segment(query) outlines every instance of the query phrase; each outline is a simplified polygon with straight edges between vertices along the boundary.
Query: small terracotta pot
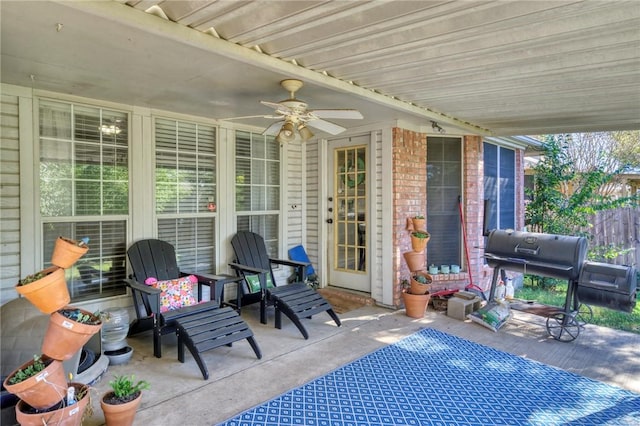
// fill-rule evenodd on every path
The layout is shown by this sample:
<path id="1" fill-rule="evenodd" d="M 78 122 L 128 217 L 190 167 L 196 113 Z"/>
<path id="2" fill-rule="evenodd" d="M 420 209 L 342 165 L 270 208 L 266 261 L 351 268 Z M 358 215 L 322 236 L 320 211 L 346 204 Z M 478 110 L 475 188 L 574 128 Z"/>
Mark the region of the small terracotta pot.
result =
<path id="1" fill-rule="evenodd" d="M 406 315 L 413 318 L 420 318 L 424 317 L 425 312 L 430 299 L 430 294 L 417 295 L 403 292 L 403 296 L 405 307 Z"/>
<path id="2" fill-rule="evenodd" d="M 430 240 L 430 236 L 429 236 L 425 238 L 419 238 L 415 236 L 411 232 L 411 241 L 412 249 L 416 252 L 423 252 L 426 248 L 426 246 L 429 240 Z M 419 231 L 414 231 L 417 232 Z"/>
<path id="3" fill-rule="evenodd" d="M 65 306 L 70 302 L 70 298 L 65 277 L 64 270 L 56 266 L 54 266 L 41 271 L 48 275 L 36 281 L 23 285 L 16 285 L 15 289 L 20 294 L 24 296 L 43 313 L 49 314 Z"/>
<path id="4" fill-rule="evenodd" d="M 426 258 L 425 253 L 423 252 L 419 252 L 410 251 L 402 254 L 407 264 L 409 271 L 413 272 L 423 270 Z"/>
<path id="5" fill-rule="evenodd" d="M 21 382 L 14 384 L 9 384 L 9 380 L 20 370 L 24 369 L 34 363 L 33 359 L 22 365 L 8 376 L 3 383 L 6 390 L 11 393 L 17 396 L 31 406 L 39 410 L 47 409 L 53 406 L 62 400 L 66 395 L 67 383 L 62 362 L 43 355 L 42 360 L 46 365 L 45 369 L 36 375 L 32 376 Z"/>
<path id="6" fill-rule="evenodd" d="M 413 230 L 418 231 L 425 230 L 426 226 L 426 219 L 422 218 L 421 219 L 417 218 L 413 217 L 415 218 L 411 218 L 413 226 Z"/>
<path id="7" fill-rule="evenodd" d="M 93 335 L 100 331 L 103 323 L 90 312 L 80 309 L 79 311 L 99 321 L 99 324 L 91 324 L 81 323 L 66 317 L 61 313 L 65 308 L 51 314 L 48 327 L 43 340 L 42 353 L 56 360 L 65 361 L 69 359 L 88 342 Z M 67 309 L 74 310 L 77 308 L 68 307 Z"/>
<path id="8" fill-rule="evenodd" d="M 37 413 L 30 413 L 29 406 L 25 401 L 19 401 L 16 406 L 16 418 L 21 426 L 40 426 L 44 425 L 71 426 L 81 426 L 83 416 L 90 399 L 89 388 L 87 385 L 78 383 L 69 383 L 69 387 L 73 386 L 76 390 L 76 395 L 83 393 L 83 397 L 73 405 L 66 406 L 66 401 L 62 408 L 50 411 Z"/>
<path id="9" fill-rule="evenodd" d="M 83 246 L 78 246 L 78 242 L 73 240 L 62 237 L 57 238 L 51 260 L 52 264 L 64 269 L 68 269 L 73 265 L 87 252 L 89 247 L 85 245 Z"/>
<path id="10" fill-rule="evenodd" d="M 108 404 L 104 402 L 104 397 L 114 392 L 110 391 L 102 395 L 100 402 L 100 404 L 105 416 L 106 426 L 131 426 L 135 417 L 139 405 L 141 401 L 142 393 L 136 398 L 134 400 L 121 404 Z"/>
<path id="11" fill-rule="evenodd" d="M 410 285 L 411 283 L 410 292 L 413 294 L 421 295 L 429 292 L 431 288 L 431 284 L 433 281 L 432 276 L 427 273 L 423 271 L 418 271 L 411 275 Z M 417 275 L 425 276 L 427 283 L 425 284 L 421 283 L 413 278 Z"/>

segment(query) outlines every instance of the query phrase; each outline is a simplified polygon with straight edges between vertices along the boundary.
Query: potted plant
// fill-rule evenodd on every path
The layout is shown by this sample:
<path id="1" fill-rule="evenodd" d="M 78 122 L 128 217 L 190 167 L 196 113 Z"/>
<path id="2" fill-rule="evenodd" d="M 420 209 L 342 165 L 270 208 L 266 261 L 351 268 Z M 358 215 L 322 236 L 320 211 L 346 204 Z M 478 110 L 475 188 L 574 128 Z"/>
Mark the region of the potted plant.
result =
<path id="1" fill-rule="evenodd" d="M 424 216 L 422 215 L 417 215 L 411 218 L 413 227 L 413 230 L 417 231 L 424 230 L 425 228 L 426 220 Z"/>
<path id="2" fill-rule="evenodd" d="M 85 384 L 77 383 L 69 383 L 69 388 L 73 388 L 73 397 L 69 398 L 65 397 L 52 407 L 45 410 L 39 410 L 32 407 L 23 400 L 18 401 L 16 408 L 16 419 L 21 426 L 63 425 L 66 426 L 81 426 L 84 413 L 90 401 L 89 386 Z"/>
<path id="3" fill-rule="evenodd" d="M 428 242 L 430 238 L 430 234 L 425 230 L 417 230 L 412 232 L 411 233 L 411 241 L 412 249 L 417 252 L 423 252 L 425 249 Z"/>
<path id="4" fill-rule="evenodd" d="M 134 376 L 120 375 L 120 376 L 115 375 L 113 380 L 109 382 L 112 390 L 105 393 L 100 400 L 100 404 L 105 416 L 106 426 L 128 426 L 132 425 L 137 409 L 141 401 L 142 390 L 149 389 L 150 385 L 147 381 L 143 380 L 134 383 Z"/>
<path id="5" fill-rule="evenodd" d="M 56 240 L 51 259 L 51 263 L 54 265 L 64 269 L 68 269 L 74 264 L 87 252 L 89 248 L 87 244 L 89 240 L 88 238 L 84 238 L 80 241 L 76 241 L 65 237 L 59 236 Z"/>
<path id="6" fill-rule="evenodd" d="M 430 293 L 422 294 L 414 294 L 411 292 L 410 283 L 405 278 L 401 283 L 403 288 L 402 293 L 405 307 L 406 315 L 413 318 L 421 318 L 423 317 L 430 299 Z"/>
<path id="7" fill-rule="evenodd" d="M 53 266 L 21 279 L 15 287 L 17 292 L 25 297 L 43 313 L 49 314 L 63 307 L 69 303 L 70 298 L 63 269 Z"/>
<path id="8" fill-rule="evenodd" d="M 425 294 L 429 292 L 433 280 L 431 275 L 423 271 L 417 271 L 411 275 L 410 288 L 412 294 Z"/>
<path id="9" fill-rule="evenodd" d="M 78 308 L 66 307 L 51 314 L 48 327 L 43 340 L 42 353 L 54 359 L 64 361 L 69 359 L 88 342 L 93 335 L 100 331 L 102 324 L 100 316 Z"/>
<path id="10" fill-rule="evenodd" d="M 34 355 L 33 359 L 22 365 L 16 370 L 11 373 L 5 380 L 3 384 L 7 391 L 17 396 L 32 407 L 39 410 L 47 409 L 61 401 L 62 396 L 66 394 L 67 383 L 62 362 L 51 358 L 45 355 Z"/>

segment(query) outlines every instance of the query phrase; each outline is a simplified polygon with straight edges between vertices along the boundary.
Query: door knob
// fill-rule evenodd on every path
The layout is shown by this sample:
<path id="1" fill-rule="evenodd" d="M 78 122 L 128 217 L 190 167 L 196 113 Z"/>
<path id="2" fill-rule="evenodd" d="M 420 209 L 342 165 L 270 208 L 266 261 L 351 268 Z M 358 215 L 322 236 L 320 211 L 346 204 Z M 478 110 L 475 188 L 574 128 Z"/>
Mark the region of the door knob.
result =
<path id="1" fill-rule="evenodd" d="M 328 219 L 325 221 L 329 224 L 332 224 L 333 223 L 333 219 Z"/>

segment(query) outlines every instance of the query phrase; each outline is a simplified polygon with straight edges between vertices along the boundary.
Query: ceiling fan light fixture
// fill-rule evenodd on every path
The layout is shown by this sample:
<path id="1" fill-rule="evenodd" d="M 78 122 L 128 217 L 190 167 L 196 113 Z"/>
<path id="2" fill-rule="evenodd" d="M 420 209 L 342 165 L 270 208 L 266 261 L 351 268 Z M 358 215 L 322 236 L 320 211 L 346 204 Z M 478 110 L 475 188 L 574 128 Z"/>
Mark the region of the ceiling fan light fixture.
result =
<path id="1" fill-rule="evenodd" d="M 314 135 L 309 129 L 309 128 L 304 125 L 300 125 L 298 129 L 298 131 L 301 137 L 304 141 L 308 140 L 314 136 Z"/>
<path id="2" fill-rule="evenodd" d="M 276 138 L 276 140 L 280 143 L 293 141 L 295 138 L 295 129 L 292 123 L 290 122 L 285 122 L 285 123 L 280 130 Z"/>

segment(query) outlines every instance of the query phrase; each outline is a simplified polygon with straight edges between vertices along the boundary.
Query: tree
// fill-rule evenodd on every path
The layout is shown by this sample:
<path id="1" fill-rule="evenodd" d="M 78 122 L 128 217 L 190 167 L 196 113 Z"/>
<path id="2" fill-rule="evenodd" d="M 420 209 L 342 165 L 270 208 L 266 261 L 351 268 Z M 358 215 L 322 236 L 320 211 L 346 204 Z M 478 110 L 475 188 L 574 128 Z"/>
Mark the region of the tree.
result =
<path id="1" fill-rule="evenodd" d="M 617 158 L 613 158 L 613 152 L 622 149 L 623 143 L 616 143 L 616 139 L 597 134 L 544 135 L 544 147 L 543 158 L 534 168 L 534 189 L 527 193 L 531 200 L 527 205 L 525 216 L 527 224 L 542 232 L 591 237 L 589 219 L 591 215 L 600 210 L 614 209 L 638 201 L 638 194 L 627 197 L 622 197 L 612 191 L 618 175 L 629 168 L 629 161 L 635 161 L 633 155 L 623 156 L 620 152 Z M 618 140 L 624 139 L 633 145 L 633 137 L 638 138 L 638 132 L 625 135 L 621 133 Z"/>

